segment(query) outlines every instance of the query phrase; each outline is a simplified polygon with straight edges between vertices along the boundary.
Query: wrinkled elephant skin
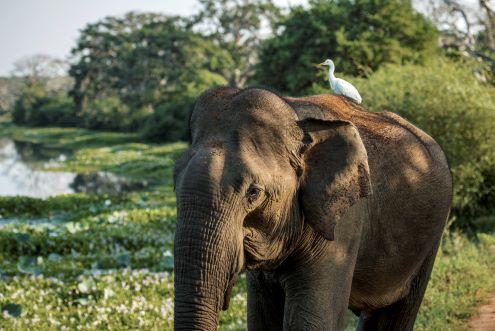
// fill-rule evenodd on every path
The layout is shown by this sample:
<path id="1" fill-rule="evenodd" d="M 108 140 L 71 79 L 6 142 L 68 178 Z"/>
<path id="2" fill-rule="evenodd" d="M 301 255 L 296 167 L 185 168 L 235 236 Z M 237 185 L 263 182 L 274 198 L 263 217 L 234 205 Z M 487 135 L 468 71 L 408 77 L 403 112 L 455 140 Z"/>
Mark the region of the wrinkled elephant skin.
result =
<path id="1" fill-rule="evenodd" d="M 230 292 L 239 274 L 246 270 L 248 285 L 248 326 L 250 330 L 340 330 L 344 329 L 346 309 L 351 308 L 359 317 L 358 330 L 412 330 L 427 284 L 451 204 L 452 179 L 445 155 L 432 138 L 397 115 L 387 112 L 371 113 L 341 96 L 321 95 L 302 98 L 285 98 L 263 89 L 216 88 L 208 91 L 198 98 L 190 119 L 191 146 L 176 165 L 174 175 L 177 199 L 178 217 L 175 243 L 175 330 L 216 330 L 220 309 L 227 309 Z"/>

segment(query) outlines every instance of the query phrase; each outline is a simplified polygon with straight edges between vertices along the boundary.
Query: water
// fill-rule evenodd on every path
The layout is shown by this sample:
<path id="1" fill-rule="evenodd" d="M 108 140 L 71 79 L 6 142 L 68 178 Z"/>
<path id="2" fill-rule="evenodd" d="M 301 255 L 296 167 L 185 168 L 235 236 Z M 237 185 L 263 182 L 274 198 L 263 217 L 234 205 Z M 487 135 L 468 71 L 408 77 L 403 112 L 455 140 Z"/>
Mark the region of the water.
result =
<path id="1" fill-rule="evenodd" d="M 0 196 L 26 196 L 40 198 L 45 198 L 50 196 L 80 192 L 95 194 L 114 193 L 143 188 L 148 183 L 136 183 L 110 173 L 102 172 L 80 174 L 71 172 L 55 172 L 43 171 L 43 168 L 52 166 L 67 159 L 71 155 L 69 150 L 48 148 L 44 145 L 16 141 L 9 139 L 0 139 Z"/>

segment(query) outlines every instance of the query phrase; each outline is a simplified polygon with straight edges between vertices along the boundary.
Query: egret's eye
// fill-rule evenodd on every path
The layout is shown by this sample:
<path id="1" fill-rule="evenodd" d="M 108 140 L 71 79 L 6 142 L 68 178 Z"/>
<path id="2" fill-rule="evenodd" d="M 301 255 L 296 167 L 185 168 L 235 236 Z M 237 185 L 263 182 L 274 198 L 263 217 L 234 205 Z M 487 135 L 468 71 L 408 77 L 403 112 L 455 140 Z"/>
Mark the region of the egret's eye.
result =
<path id="1" fill-rule="evenodd" d="M 252 204 L 258 200 L 262 194 L 262 188 L 258 187 L 260 186 L 252 185 L 248 190 L 246 195 L 249 203 Z"/>

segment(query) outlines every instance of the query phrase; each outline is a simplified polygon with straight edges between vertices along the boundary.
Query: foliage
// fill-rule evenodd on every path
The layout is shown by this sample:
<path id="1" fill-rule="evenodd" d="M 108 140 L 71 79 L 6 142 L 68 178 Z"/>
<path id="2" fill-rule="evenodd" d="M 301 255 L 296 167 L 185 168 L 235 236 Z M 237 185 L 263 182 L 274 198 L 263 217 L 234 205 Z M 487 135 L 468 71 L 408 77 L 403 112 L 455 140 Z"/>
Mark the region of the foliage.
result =
<path id="1" fill-rule="evenodd" d="M 70 68 L 70 74 L 75 80 L 74 88 L 71 92 L 84 119 L 84 126 L 90 128 L 116 129 L 138 131 L 148 116 L 152 114 L 155 108 L 186 99 L 196 97 L 199 90 L 212 86 L 226 84 L 219 73 L 233 61 L 227 52 L 194 32 L 184 24 L 182 19 L 155 14 L 139 14 L 131 12 L 122 17 L 109 17 L 87 26 L 81 33 L 77 45 L 71 52 L 78 61 Z"/>
<path id="2" fill-rule="evenodd" d="M 379 70 L 367 79 L 354 79 L 353 81 L 362 93 L 365 107 L 373 111 L 391 111 L 404 117 L 427 132 L 441 145 L 447 156 L 454 178 L 454 203 L 453 214 L 460 219 L 455 222 L 459 226 L 467 226 L 474 218 L 490 214 L 495 211 L 495 153 L 493 149 L 495 145 L 495 90 L 492 86 L 481 83 L 473 73 L 474 67 L 468 62 L 453 62 L 441 60 L 430 61 L 424 66 L 410 64 L 403 66 L 387 66 Z"/>
<path id="3" fill-rule="evenodd" d="M 67 63 L 63 60 L 55 58 L 45 54 L 36 54 L 34 55 L 21 58 L 14 63 L 13 76 L 22 79 L 27 86 L 38 85 L 44 85 L 52 78 L 59 76 L 66 70 Z"/>
<path id="4" fill-rule="evenodd" d="M 188 140 L 187 134 L 189 115 L 194 103 L 193 100 L 183 100 L 185 101 L 174 103 L 170 103 L 157 107 L 153 115 L 148 118 L 142 130 L 143 137 L 148 140 L 163 141 L 184 141 Z"/>
<path id="5" fill-rule="evenodd" d="M 118 204 L 126 201 L 126 197 L 114 196 L 90 196 L 83 194 L 74 194 L 56 197 L 51 197 L 45 200 L 27 197 L 0 197 L 0 217 L 4 218 L 29 216 L 30 217 L 51 217 L 53 211 L 64 213 L 71 212 L 75 213 L 79 210 L 91 210 L 95 212 L 101 211 L 108 208 L 108 203 Z"/>
<path id="6" fill-rule="evenodd" d="M 0 114 L 3 112 L 9 112 L 12 108 L 16 100 L 18 94 L 23 84 L 21 78 L 11 77 L 0 77 Z"/>
<path id="7" fill-rule="evenodd" d="M 191 24 L 216 45 L 227 51 L 233 61 L 223 69 L 222 75 L 230 86 L 243 87 L 252 76 L 254 72 L 254 65 L 257 60 L 257 52 L 262 39 L 262 35 L 268 34 L 273 23 L 279 18 L 280 10 L 273 4 L 272 0 L 199 0 L 200 8 L 198 14 L 192 17 Z"/>
<path id="8" fill-rule="evenodd" d="M 436 31 L 430 22 L 420 14 L 414 11 L 410 0 L 381 0 L 377 1 L 365 0 L 349 0 L 321 1 L 310 1 L 309 8 L 299 7 L 292 8 L 288 16 L 277 23 L 277 33 L 262 45 L 260 53 L 260 62 L 256 71 L 255 81 L 262 85 L 269 86 L 288 93 L 300 95 L 308 91 L 314 81 L 315 71 L 311 64 L 320 62 L 327 57 L 333 58 L 339 71 L 352 75 L 365 75 L 375 70 L 385 63 L 401 63 L 421 61 L 427 54 L 435 52 L 436 46 Z"/>
<path id="9" fill-rule="evenodd" d="M 17 124 L 22 124 L 36 126 L 56 125 L 63 126 L 71 126 L 76 125 L 76 114 L 74 105 L 72 100 L 65 92 L 48 92 L 42 84 L 35 84 L 24 87 L 16 101 L 13 107 L 12 114 L 13 121 Z"/>
<path id="10" fill-rule="evenodd" d="M 2 222 L 0 236 L 0 308 L 6 312 L 0 315 L 0 323 L 5 330 L 40 329 L 171 329 L 173 325 L 173 260 L 172 249 L 176 215 L 175 199 L 170 178 L 174 162 L 185 149 L 185 143 L 155 145 L 138 143 L 136 134 L 94 132 L 86 130 L 66 128 L 35 129 L 11 127 L 6 130 L 1 126 L 0 136 L 6 134 L 17 139 L 54 147 L 64 146 L 73 150 L 68 159 L 47 170 L 98 171 L 115 171 L 122 175 L 144 178 L 158 183 L 145 191 L 128 193 L 115 196 L 100 196 L 81 194 L 57 196 L 44 200 L 21 197 L 5 197 L 0 199 L 0 218 Z M 478 244 L 456 233 L 445 236 L 416 326 L 419 330 L 428 329 L 449 329 L 464 325 L 478 303 L 485 298 L 495 286 L 492 275 L 495 270 L 495 236 L 480 234 Z M 229 310 L 221 313 L 220 330 L 246 330 L 246 279 L 242 276 L 234 291 Z M 346 331 L 354 329 L 355 318 L 350 318 Z"/>
<path id="11" fill-rule="evenodd" d="M 89 102 L 88 106 L 79 113 L 81 119 L 80 126 L 92 129 L 99 129 L 121 131 L 136 131 L 144 120 L 149 116 L 150 112 L 148 107 L 143 107 L 136 110 L 132 110 L 117 97 L 113 96 L 94 100 Z"/>
<path id="12" fill-rule="evenodd" d="M 479 75 L 489 82 L 493 85 L 495 82 L 494 70 L 495 72 L 495 10 L 490 5 L 490 0 L 469 1 L 467 0 L 430 0 L 423 8 L 439 30 L 440 34 L 439 42 L 439 46 L 447 56 L 458 59 L 461 58 L 468 58 L 477 62 L 479 66 Z"/>
<path id="13" fill-rule="evenodd" d="M 429 285 L 414 328 L 420 330 L 449 330 L 466 328 L 469 317 L 473 315 L 476 306 L 486 299 L 495 285 L 493 265 L 495 265 L 495 236 L 480 233 L 480 244 L 475 244 L 467 240 L 465 236 L 457 233 L 453 233 L 444 237 L 441 251 L 437 257 Z"/>

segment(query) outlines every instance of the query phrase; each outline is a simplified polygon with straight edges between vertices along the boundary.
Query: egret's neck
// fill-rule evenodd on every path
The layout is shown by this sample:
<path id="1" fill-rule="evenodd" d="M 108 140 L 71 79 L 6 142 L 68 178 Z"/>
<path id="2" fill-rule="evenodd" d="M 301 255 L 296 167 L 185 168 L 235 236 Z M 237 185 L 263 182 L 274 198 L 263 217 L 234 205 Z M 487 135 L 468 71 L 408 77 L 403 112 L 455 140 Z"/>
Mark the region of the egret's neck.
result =
<path id="1" fill-rule="evenodd" d="M 330 65 L 329 68 L 329 82 L 332 89 L 334 89 L 335 88 L 336 78 L 334 75 L 334 69 L 335 69 L 333 65 Z"/>

